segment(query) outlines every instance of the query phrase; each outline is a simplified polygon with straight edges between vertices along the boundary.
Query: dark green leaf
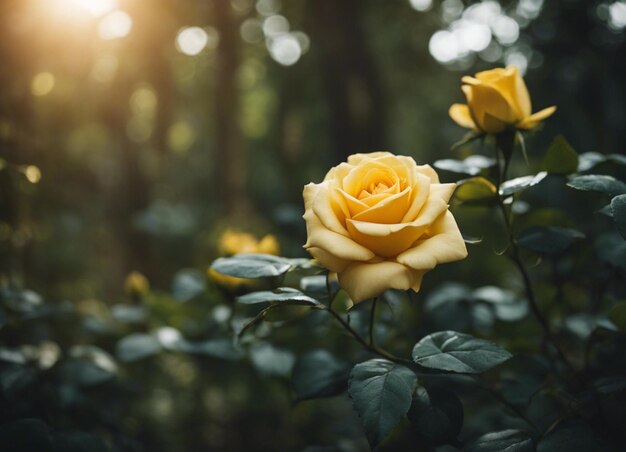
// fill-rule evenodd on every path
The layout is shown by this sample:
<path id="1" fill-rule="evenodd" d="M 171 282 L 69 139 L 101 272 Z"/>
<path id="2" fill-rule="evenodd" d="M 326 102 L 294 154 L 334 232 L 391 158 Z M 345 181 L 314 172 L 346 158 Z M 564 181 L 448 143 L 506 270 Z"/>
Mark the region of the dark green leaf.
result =
<path id="1" fill-rule="evenodd" d="M 622 237 L 626 240 L 626 194 L 622 194 L 613 198 L 610 205 L 612 215 L 615 223 Z"/>
<path id="2" fill-rule="evenodd" d="M 616 267 L 626 268 L 626 241 L 616 234 L 603 234 L 595 240 L 595 247 L 596 251 L 602 260 Z"/>
<path id="3" fill-rule="evenodd" d="M 568 186 L 575 189 L 585 191 L 591 191 L 605 193 L 612 195 L 626 194 L 626 184 L 618 180 L 611 176 L 605 175 L 579 175 L 571 177 L 567 183 Z"/>
<path id="4" fill-rule="evenodd" d="M 543 171 L 533 175 L 520 177 L 503 182 L 500 186 L 499 192 L 501 196 L 508 196 L 536 185 L 542 181 L 547 175 L 547 172 Z"/>
<path id="5" fill-rule="evenodd" d="M 340 361 L 327 351 L 322 349 L 318 349 L 305 354 L 298 359 L 293 370 L 292 379 L 292 383 L 298 400 L 304 400 L 313 398 L 334 396 L 344 391 L 347 387 L 347 383 L 350 370 L 350 366 L 347 363 Z"/>
<path id="6" fill-rule="evenodd" d="M 6 396 L 11 396 L 35 382 L 37 375 L 37 370 L 30 367 L 19 365 L 9 365 L 1 367 L 0 371 L 0 395 Z"/>
<path id="7" fill-rule="evenodd" d="M 96 386 L 112 380 L 115 376 L 112 372 L 86 360 L 78 359 L 64 360 L 58 370 L 62 377 L 63 381 L 85 387 Z"/>
<path id="8" fill-rule="evenodd" d="M 0 425 L 0 450 L 8 452 L 45 451 L 50 451 L 53 447 L 53 440 L 51 432 L 48 426 L 38 419 L 21 419 L 16 421 Z"/>
<path id="9" fill-rule="evenodd" d="M 528 305 L 526 301 L 516 297 L 514 293 L 510 291 L 502 289 L 496 286 L 485 286 L 475 290 L 472 294 L 473 302 L 483 302 L 489 304 L 493 309 L 497 318 L 503 321 L 518 321 L 525 317 L 528 312 Z"/>
<path id="10" fill-rule="evenodd" d="M 280 276 L 288 271 L 292 266 L 291 262 L 287 259 L 271 255 L 263 254 L 239 254 L 234 256 L 221 258 L 214 261 L 211 267 L 218 272 L 225 275 L 243 278 L 264 278 Z"/>
<path id="11" fill-rule="evenodd" d="M 316 306 L 322 305 L 315 299 L 306 295 L 300 291 L 296 289 L 284 287 L 285 288 L 278 288 L 273 291 L 264 291 L 254 292 L 238 297 L 237 301 L 243 304 L 276 303 L 282 305 Z"/>
<path id="12" fill-rule="evenodd" d="M 570 419 L 562 422 L 542 439 L 537 446 L 537 452 L 599 452 L 603 450 L 599 445 L 594 437 L 593 432 L 589 424 L 579 419 Z"/>
<path id="13" fill-rule="evenodd" d="M 579 162 L 578 171 L 583 172 L 588 170 L 599 164 L 607 161 L 621 165 L 626 165 L 626 156 L 619 154 L 614 154 L 604 155 L 597 152 L 588 152 L 580 155 L 579 158 Z"/>
<path id="14" fill-rule="evenodd" d="M 558 135 L 554 139 L 549 148 L 542 164 L 542 169 L 551 174 L 570 174 L 576 172 L 578 168 L 578 156 L 576 152 L 562 135 Z"/>
<path id="15" fill-rule="evenodd" d="M 133 362 L 156 354 L 161 351 L 161 345 L 157 338 L 151 335 L 139 333 L 135 333 L 121 339 L 117 344 L 116 349 L 116 354 L 119 360 L 126 362 Z"/>
<path id="16" fill-rule="evenodd" d="M 412 402 L 412 393 L 417 382 L 417 377 L 412 371 L 405 367 L 383 359 L 373 359 L 355 366 L 350 373 L 349 392 L 353 404 L 363 423 L 369 443 L 373 448 L 380 444 L 391 431 L 397 426 L 408 411 Z"/>
<path id="17" fill-rule="evenodd" d="M 97 437 L 84 432 L 72 432 L 70 433 L 65 433 L 57 434 L 54 443 L 54 447 L 50 452 L 106 452 L 110 450 L 103 441 Z"/>
<path id="18" fill-rule="evenodd" d="M 113 318 L 122 322 L 131 323 L 139 323 L 144 322 L 147 318 L 147 311 L 145 307 L 140 305 L 138 306 L 133 305 L 117 304 L 112 307 L 111 312 Z"/>
<path id="19" fill-rule="evenodd" d="M 608 314 L 608 317 L 611 322 L 616 325 L 619 330 L 626 333 L 626 302 L 622 302 L 614 305 L 610 310 Z"/>
<path id="20" fill-rule="evenodd" d="M 489 433 L 481 436 L 463 448 L 463 452 L 534 452 L 534 448 L 532 438 L 527 434 L 521 431 L 513 429 Z"/>
<path id="21" fill-rule="evenodd" d="M 463 160 L 444 159 L 434 162 L 433 166 L 439 169 L 461 174 L 465 174 L 473 176 L 480 174 L 483 169 L 486 169 L 496 164 L 496 160 L 482 155 L 472 155 Z"/>
<path id="22" fill-rule="evenodd" d="M 413 401 L 410 409 L 408 413 L 408 418 L 419 434 L 429 439 L 433 444 L 438 445 L 449 442 L 457 437 L 462 427 L 464 414 L 462 404 L 458 397 L 452 392 L 446 389 L 439 387 L 430 387 L 427 389 L 423 387 L 418 387 L 413 397 Z"/>
<path id="23" fill-rule="evenodd" d="M 599 393 L 603 395 L 608 395 L 612 394 L 626 390 L 626 376 L 615 376 L 613 377 L 608 377 L 599 379 L 594 381 L 593 384 L 594 389 Z"/>
<path id="24" fill-rule="evenodd" d="M 280 376 L 284 377 L 290 375 L 295 361 L 295 357 L 291 351 L 275 347 L 271 344 L 266 342 L 261 342 L 253 345 L 250 350 L 250 357 L 253 364 L 260 374 L 270 376 Z"/>
<path id="25" fill-rule="evenodd" d="M 540 254 L 558 254 L 563 252 L 569 248 L 572 244 L 585 238 L 584 234 L 577 230 L 569 228 L 536 226 L 529 228 L 522 232 L 517 242 L 520 246 Z"/>
<path id="26" fill-rule="evenodd" d="M 182 302 L 188 301 L 205 291 L 205 278 L 201 272 L 195 269 L 184 269 L 177 272 L 172 283 L 172 294 L 175 299 Z"/>
<path id="27" fill-rule="evenodd" d="M 466 373 L 481 373 L 504 362 L 512 357 L 510 353 L 493 343 L 483 339 L 479 339 L 467 334 L 450 331 L 442 331 L 426 336 L 416 344 L 412 352 L 413 360 L 420 365 L 430 368 L 448 371 Z"/>

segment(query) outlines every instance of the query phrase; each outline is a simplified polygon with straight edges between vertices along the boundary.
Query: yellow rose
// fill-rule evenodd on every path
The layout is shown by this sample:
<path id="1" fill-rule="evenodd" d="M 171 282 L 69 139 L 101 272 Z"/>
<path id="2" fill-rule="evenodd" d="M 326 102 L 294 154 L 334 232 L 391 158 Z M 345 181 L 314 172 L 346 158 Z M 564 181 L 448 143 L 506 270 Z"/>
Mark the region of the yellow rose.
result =
<path id="1" fill-rule="evenodd" d="M 339 282 L 355 303 L 377 296 L 389 288 L 418 291 L 424 274 L 438 264 L 460 260 L 467 256 L 467 250 L 454 218 L 448 209 L 448 202 L 455 189 L 455 184 L 441 184 L 435 171 L 428 165 L 419 165 L 410 157 L 394 155 L 388 152 L 376 152 L 368 154 L 356 154 L 349 157 L 347 162 L 331 169 L 321 184 L 308 184 L 304 189 L 305 215 L 308 237 L 305 247 L 313 257 L 329 270 L 338 273 Z"/>
<path id="2" fill-rule="evenodd" d="M 515 66 L 511 66 L 507 68 L 498 68 L 477 73 L 474 77 L 466 76 L 462 78 L 462 89 L 467 99 L 467 104 L 453 104 L 449 110 L 449 115 L 460 126 L 493 134 L 501 132 L 509 128 L 529 130 L 537 126 L 540 122 L 553 114 L 557 110 L 555 106 L 549 107 L 532 114 L 531 102 L 526 85 Z"/>
<path id="3" fill-rule="evenodd" d="M 124 284 L 124 289 L 126 294 L 133 299 L 140 299 L 150 291 L 150 285 L 148 280 L 141 272 L 134 271 L 127 275 Z"/>
<path id="4" fill-rule="evenodd" d="M 252 234 L 240 232 L 229 229 L 223 233 L 218 242 L 218 249 L 221 255 L 232 255 L 244 253 L 259 253 L 277 255 L 280 253 L 279 245 L 277 239 L 271 234 L 265 235 L 261 240 L 257 240 Z"/>
<path id="5" fill-rule="evenodd" d="M 220 254 L 230 256 L 245 253 L 258 253 L 276 255 L 280 255 L 280 247 L 278 241 L 275 236 L 268 234 L 258 240 L 251 234 L 228 229 L 223 233 L 218 241 L 218 250 Z M 254 284 L 255 280 L 234 277 L 222 274 L 209 267 L 207 271 L 208 277 L 220 285 L 233 290 L 245 285 Z"/>

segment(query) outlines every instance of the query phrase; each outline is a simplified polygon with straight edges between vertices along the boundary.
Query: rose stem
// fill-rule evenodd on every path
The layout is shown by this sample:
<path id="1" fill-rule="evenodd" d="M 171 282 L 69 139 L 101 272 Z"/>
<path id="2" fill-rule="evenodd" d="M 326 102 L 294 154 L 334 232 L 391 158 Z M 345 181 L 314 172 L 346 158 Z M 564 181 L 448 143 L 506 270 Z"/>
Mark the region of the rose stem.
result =
<path id="1" fill-rule="evenodd" d="M 394 355 L 385 350 L 378 347 L 372 343 L 368 343 L 358 332 L 351 327 L 343 317 L 332 308 L 332 303 L 336 295 L 336 292 L 333 296 L 329 280 L 329 275 L 326 276 L 326 287 L 328 292 L 329 302 L 326 310 L 364 347 L 373 353 L 385 358 L 391 361 L 402 364 L 414 366 L 414 362 Z"/>
<path id="2" fill-rule="evenodd" d="M 550 328 L 549 324 L 541 312 L 536 299 L 529 275 L 521 258 L 514 235 L 512 225 L 500 192 L 500 186 L 506 179 L 508 168 L 508 163 L 505 156 L 505 161 L 502 173 L 500 175 L 500 166 L 498 163 L 498 188 L 496 196 L 497 202 L 503 217 L 508 238 L 508 247 L 510 251 L 508 255 L 511 259 L 520 273 L 531 310 L 543 330 L 545 338 L 552 344 L 559 357 L 569 370 L 575 375 L 576 371 L 559 346 L 555 337 Z M 496 153 L 499 163 L 499 152 L 503 152 L 503 157 L 506 154 L 496 145 Z"/>
<path id="3" fill-rule="evenodd" d="M 372 301 L 369 329 L 369 342 L 371 346 L 375 346 L 375 336 L 374 332 L 375 316 L 378 297 L 374 297 Z"/>

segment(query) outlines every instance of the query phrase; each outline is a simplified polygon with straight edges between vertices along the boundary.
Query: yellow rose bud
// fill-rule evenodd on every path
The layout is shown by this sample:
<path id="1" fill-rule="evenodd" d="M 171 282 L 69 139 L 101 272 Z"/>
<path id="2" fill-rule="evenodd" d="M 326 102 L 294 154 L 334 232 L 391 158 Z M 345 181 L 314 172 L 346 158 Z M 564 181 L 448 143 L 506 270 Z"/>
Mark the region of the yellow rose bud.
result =
<path id="1" fill-rule="evenodd" d="M 126 277 L 124 285 L 124 289 L 126 294 L 130 297 L 134 299 L 140 299 L 150 291 L 150 285 L 146 277 L 142 274 L 136 271 L 133 271 Z"/>
<path id="2" fill-rule="evenodd" d="M 553 114 L 557 110 L 555 106 L 549 107 L 532 114 L 531 102 L 526 85 L 517 68 L 513 66 L 505 68 L 497 68 L 477 73 L 474 77 L 466 76 L 462 78 L 462 88 L 467 100 L 467 104 L 453 104 L 449 110 L 450 117 L 460 126 L 487 133 L 497 134 L 507 129 L 514 129 L 529 130 L 537 126 L 540 122 Z"/>
<path id="3" fill-rule="evenodd" d="M 252 234 L 236 231 L 229 229 L 223 233 L 218 241 L 218 250 L 221 255 L 228 255 L 230 256 L 245 253 L 258 253 L 276 255 L 280 255 L 280 246 L 276 237 L 270 234 L 265 235 L 261 240 L 257 240 Z M 207 274 L 209 278 L 218 284 L 229 289 L 233 290 L 245 285 L 254 285 L 255 280 L 234 277 L 221 274 L 209 267 Z"/>
<path id="4" fill-rule="evenodd" d="M 259 253 L 277 255 L 280 253 L 280 247 L 277 239 L 274 235 L 268 234 L 259 240 L 251 234 L 227 229 L 221 236 L 218 241 L 218 250 L 221 255 L 233 255 L 245 253 Z"/>
<path id="5" fill-rule="evenodd" d="M 377 296 L 389 288 L 419 291 L 424 274 L 439 264 L 459 260 L 468 256 L 465 244 L 453 216 L 448 209 L 448 202 L 455 189 L 455 184 L 442 184 L 434 170 L 428 165 L 419 165 L 410 157 L 394 155 L 388 152 L 376 152 L 368 154 L 356 154 L 349 157 L 347 162 L 331 169 L 322 183 L 304 186 L 305 215 L 308 238 L 304 248 L 327 269 L 338 274 L 339 283 L 355 303 Z"/>

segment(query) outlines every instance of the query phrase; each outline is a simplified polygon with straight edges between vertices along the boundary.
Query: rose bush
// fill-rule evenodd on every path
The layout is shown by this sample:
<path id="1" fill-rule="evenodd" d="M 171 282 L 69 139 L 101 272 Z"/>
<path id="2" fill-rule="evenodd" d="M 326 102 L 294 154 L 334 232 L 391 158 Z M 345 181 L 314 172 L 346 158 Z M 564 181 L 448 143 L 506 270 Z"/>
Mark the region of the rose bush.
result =
<path id="1" fill-rule="evenodd" d="M 304 189 L 305 215 L 308 238 L 305 247 L 314 258 L 330 271 L 338 273 L 339 282 L 355 303 L 377 296 L 389 288 L 419 290 L 424 274 L 439 264 L 463 259 L 467 254 L 465 244 L 453 216 L 448 209 L 448 202 L 457 185 L 440 183 L 437 173 L 429 165 L 419 165 L 410 157 L 394 155 L 388 152 L 375 152 L 368 154 L 356 154 L 349 157 L 348 161 L 330 169 L 322 183 L 306 185 Z"/>
<path id="2" fill-rule="evenodd" d="M 453 104 L 449 110 L 450 117 L 461 126 L 467 128 L 488 133 L 498 133 L 510 128 L 525 130 L 533 129 L 543 120 L 552 115 L 556 109 L 554 105 L 532 114 L 531 100 L 525 83 L 516 67 L 511 66 L 507 68 L 497 68 L 477 73 L 475 77 L 467 76 L 462 78 L 462 88 L 467 100 L 467 104 Z"/>

